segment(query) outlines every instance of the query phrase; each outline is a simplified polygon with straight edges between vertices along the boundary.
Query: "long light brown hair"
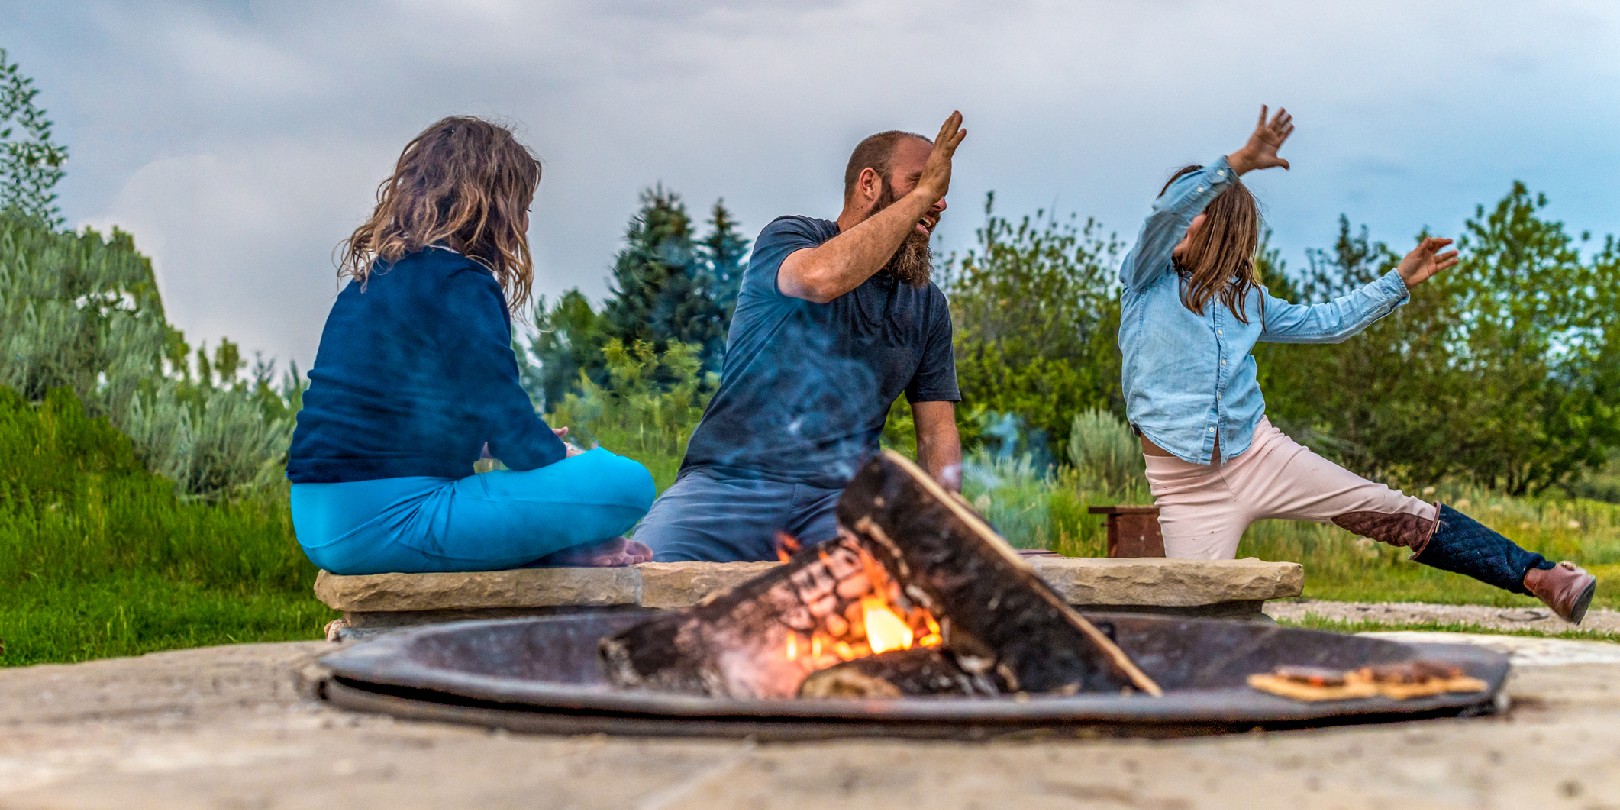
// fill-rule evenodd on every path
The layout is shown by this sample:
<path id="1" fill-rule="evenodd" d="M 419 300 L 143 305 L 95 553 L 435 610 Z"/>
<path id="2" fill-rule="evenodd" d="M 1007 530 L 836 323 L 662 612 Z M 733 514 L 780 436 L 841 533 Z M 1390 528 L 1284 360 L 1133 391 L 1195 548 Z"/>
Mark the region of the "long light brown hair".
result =
<path id="1" fill-rule="evenodd" d="M 1255 261 L 1262 219 L 1255 198 L 1240 181 L 1235 181 L 1207 205 L 1203 212 L 1204 220 L 1181 257 L 1175 258 L 1175 268 L 1183 277 L 1182 301 L 1189 310 L 1202 315 L 1210 302 L 1218 297 L 1239 321 L 1248 323 L 1243 304 L 1250 291 L 1262 287 Z M 1161 196 L 1175 180 L 1189 173 L 1202 169 L 1201 165 L 1190 165 L 1176 172 L 1161 191 Z"/>
<path id="2" fill-rule="evenodd" d="M 364 284 L 372 273 L 374 261 L 392 262 L 439 241 L 490 268 L 506 292 L 510 309 L 516 313 L 531 296 L 533 267 L 526 231 L 527 211 L 541 177 L 541 163 L 506 127 L 473 117 L 453 116 L 435 122 L 406 145 L 391 176 L 378 185 L 376 210 L 340 246 L 339 274 Z"/>

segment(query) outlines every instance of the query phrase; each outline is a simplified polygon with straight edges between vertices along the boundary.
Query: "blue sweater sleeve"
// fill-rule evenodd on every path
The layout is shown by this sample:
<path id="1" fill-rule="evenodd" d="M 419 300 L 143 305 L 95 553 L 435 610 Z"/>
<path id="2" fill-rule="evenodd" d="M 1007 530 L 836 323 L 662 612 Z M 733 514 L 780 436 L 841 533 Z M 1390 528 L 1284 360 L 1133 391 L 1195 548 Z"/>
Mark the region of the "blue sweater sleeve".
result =
<path id="1" fill-rule="evenodd" d="M 450 274 L 443 295 L 447 315 L 439 341 L 450 357 L 457 358 L 457 380 L 466 396 L 466 413 L 475 420 L 489 445 L 490 453 L 511 470 L 532 470 L 554 463 L 566 457 L 566 447 L 537 413 L 520 382 L 515 356 L 511 347 L 511 328 L 504 295 L 496 279 L 483 267 L 469 262 L 467 269 Z"/>

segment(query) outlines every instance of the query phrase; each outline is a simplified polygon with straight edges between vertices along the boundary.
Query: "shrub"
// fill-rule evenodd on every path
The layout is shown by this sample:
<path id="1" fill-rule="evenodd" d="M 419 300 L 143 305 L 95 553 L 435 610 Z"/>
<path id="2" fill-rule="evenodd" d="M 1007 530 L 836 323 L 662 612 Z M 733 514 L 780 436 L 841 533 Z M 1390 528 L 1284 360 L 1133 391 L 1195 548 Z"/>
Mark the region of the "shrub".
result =
<path id="1" fill-rule="evenodd" d="M 89 229 L 79 233 L 61 233 L 36 220 L 0 215 L 0 357 L 0 383 L 37 402 L 54 388 L 67 388 L 95 415 L 105 416 L 134 439 L 134 451 L 147 467 L 174 482 L 186 494 L 212 495 L 262 486 L 275 480 L 290 437 L 292 408 L 270 384 L 270 368 L 262 363 L 251 380 L 241 378 L 243 363 L 233 343 L 222 341 L 211 360 L 204 351 L 193 361 L 182 335 L 167 324 L 149 260 L 137 252 L 128 234 L 115 230 L 109 239 Z M 294 380 L 285 389 L 296 398 L 298 385 Z"/>
<path id="2" fill-rule="evenodd" d="M 1068 447 L 1068 458 L 1083 486 L 1100 491 L 1119 494 L 1128 497 L 1139 497 L 1146 491 L 1145 467 L 1141 445 L 1127 423 L 1108 412 L 1092 409 L 1076 415 L 1072 422 Z"/>
<path id="3" fill-rule="evenodd" d="M 639 341 L 628 347 L 615 339 L 608 341 L 603 351 L 608 384 L 599 384 L 582 372 L 577 392 L 568 393 L 546 418 L 555 427 L 569 426 L 571 440 L 586 446 L 598 445 L 645 464 L 653 474 L 660 491 L 673 482 L 689 438 L 701 418 L 705 405 L 718 383 L 718 375 L 702 372 L 698 346 L 694 344 L 672 343 L 660 354 L 650 343 Z"/>

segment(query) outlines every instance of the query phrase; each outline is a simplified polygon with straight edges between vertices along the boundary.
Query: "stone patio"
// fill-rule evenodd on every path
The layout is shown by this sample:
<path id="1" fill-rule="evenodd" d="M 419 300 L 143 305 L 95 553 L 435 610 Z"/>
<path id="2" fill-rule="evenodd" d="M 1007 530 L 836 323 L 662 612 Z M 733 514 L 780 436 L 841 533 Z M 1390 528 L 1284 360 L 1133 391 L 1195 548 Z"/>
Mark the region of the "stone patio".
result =
<path id="1" fill-rule="evenodd" d="M 670 609 L 688 607 L 708 595 L 733 586 L 779 563 L 652 563 L 618 569 L 542 568 L 473 573 L 340 576 L 321 571 L 314 590 L 324 604 L 341 611 L 350 628 L 369 630 L 460 619 L 536 615 L 564 612 L 645 608 Z M 1302 593 L 1303 569 L 1296 563 L 1255 560 L 1202 561 L 1158 559 L 1086 559 L 1051 556 L 1028 558 L 1033 568 L 1071 604 L 1082 610 L 1138 611 L 1265 620 L 1261 608 L 1267 600 L 1297 597 Z"/>
<path id="2" fill-rule="evenodd" d="M 1299 810 L 1303 808 L 1481 810 L 1620 808 L 1620 663 L 1596 663 L 1585 650 L 1594 643 L 1536 639 L 1537 666 L 1516 654 L 1508 688 L 1514 707 L 1504 716 L 1164 740 L 1050 738 L 985 742 L 846 741 L 775 745 L 741 741 L 530 736 L 348 713 L 310 699 L 306 679 L 318 674 L 317 657 L 339 647 L 323 641 L 210 648 L 70 665 L 0 670 L 0 806 L 12 810 L 261 810 L 520 808 L 683 810 L 919 807 L 931 810 L 1085 808 Z M 1555 653 L 1578 644 L 1579 658 Z"/>

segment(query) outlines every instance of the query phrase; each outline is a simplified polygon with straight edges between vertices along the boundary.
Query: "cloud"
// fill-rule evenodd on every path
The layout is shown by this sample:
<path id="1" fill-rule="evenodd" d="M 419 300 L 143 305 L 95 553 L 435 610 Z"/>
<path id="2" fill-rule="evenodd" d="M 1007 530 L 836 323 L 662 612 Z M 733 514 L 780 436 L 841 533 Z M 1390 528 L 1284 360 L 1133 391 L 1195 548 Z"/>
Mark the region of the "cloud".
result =
<path id="1" fill-rule="evenodd" d="M 950 108 L 963 109 L 968 129 L 941 235 L 947 249 L 971 241 L 985 191 L 996 189 L 999 210 L 1013 215 L 1043 207 L 1080 212 L 1131 238 L 1152 193 L 1172 167 L 1236 148 L 1261 101 L 1287 104 L 1301 124 L 1289 151 L 1295 170 L 1252 178 L 1288 259 L 1330 239 L 1341 211 L 1393 243 L 1425 225 L 1454 230 L 1478 203 L 1498 199 L 1516 177 L 1547 193 L 1572 229 L 1614 230 L 1620 210 L 1619 87 L 1620 7 L 1585 2 L 1513 4 L 1171 0 L 1126 3 L 1049 0 L 893 2 L 518 2 L 59 2 L 0 1 L 4 45 L 36 80 L 72 156 L 61 196 L 71 222 L 122 225 L 154 259 L 173 318 L 194 339 L 231 338 L 308 367 L 334 288 L 331 249 L 361 219 L 403 144 L 426 124 L 451 112 L 487 115 L 514 122 L 547 164 L 533 218 L 538 292 L 553 295 L 573 285 L 597 296 L 640 188 L 662 181 L 700 211 L 721 195 L 749 229 L 784 213 L 835 214 L 846 153 L 861 136 L 893 126 L 931 133 Z"/>

